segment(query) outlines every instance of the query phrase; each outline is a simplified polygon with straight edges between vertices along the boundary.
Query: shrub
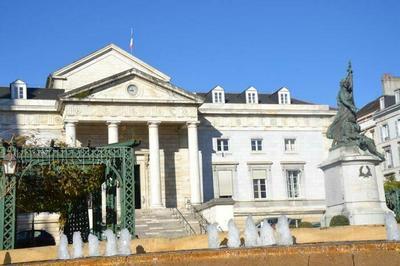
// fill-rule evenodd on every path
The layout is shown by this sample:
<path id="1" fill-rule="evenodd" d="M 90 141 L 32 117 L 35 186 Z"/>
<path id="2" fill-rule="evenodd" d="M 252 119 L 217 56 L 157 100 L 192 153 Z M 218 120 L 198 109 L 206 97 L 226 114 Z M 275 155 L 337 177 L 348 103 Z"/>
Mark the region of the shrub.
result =
<path id="1" fill-rule="evenodd" d="M 299 228 L 313 228 L 313 227 L 312 223 L 305 221 L 301 222 L 300 221 Z"/>
<path id="2" fill-rule="evenodd" d="M 330 222 L 330 226 L 345 226 L 350 224 L 349 220 L 346 216 L 342 215 L 337 215 L 333 217 L 332 218 Z"/>
<path id="3" fill-rule="evenodd" d="M 389 174 L 391 175 L 385 176 L 384 189 L 386 193 L 398 190 L 400 189 L 400 181 L 396 181 L 395 176 L 394 174 Z"/>

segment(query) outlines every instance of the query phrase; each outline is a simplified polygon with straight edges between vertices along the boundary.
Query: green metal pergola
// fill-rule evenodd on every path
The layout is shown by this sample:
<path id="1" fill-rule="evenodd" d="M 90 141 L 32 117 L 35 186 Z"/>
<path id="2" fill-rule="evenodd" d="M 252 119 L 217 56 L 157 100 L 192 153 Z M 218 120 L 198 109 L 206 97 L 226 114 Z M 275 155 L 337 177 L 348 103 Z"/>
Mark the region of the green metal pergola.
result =
<path id="1" fill-rule="evenodd" d="M 107 190 L 106 195 L 106 202 L 107 206 L 106 221 L 107 227 L 116 230 L 116 228 L 127 228 L 133 236 L 135 232 L 135 210 L 134 167 L 135 162 L 134 147 L 140 143 L 136 141 L 129 141 L 99 147 L 71 148 L 49 147 L 18 147 L 14 145 L 10 145 L 5 147 L 0 147 L 0 160 L 3 160 L 7 154 L 13 154 L 17 161 L 17 170 L 15 174 L 9 176 L 5 176 L 3 167 L 0 168 L 0 250 L 9 249 L 14 249 L 16 230 L 16 187 L 18 180 L 28 173 L 33 167 L 40 165 L 48 165 L 54 161 L 59 161 L 64 164 L 84 165 L 93 165 L 100 164 L 105 165 Z M 101 190 L 99 187 L 99 191 L 93 195 L 93 233 L 100 236 L 103 229 L 102 221 L 101 198 Z M 116 181 L 118 181 L 120 189 L 121 217 L 119 226 L 116 223 Z"/>

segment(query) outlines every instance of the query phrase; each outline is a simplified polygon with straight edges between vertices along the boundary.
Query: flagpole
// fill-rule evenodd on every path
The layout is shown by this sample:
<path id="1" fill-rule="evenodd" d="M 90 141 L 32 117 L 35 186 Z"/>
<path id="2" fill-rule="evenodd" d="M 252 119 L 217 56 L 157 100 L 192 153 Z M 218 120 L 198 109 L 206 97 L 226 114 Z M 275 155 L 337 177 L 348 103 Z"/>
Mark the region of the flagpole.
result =
<path id="1" fill-rule="evenodd" d="M 129 48 L 130 46 L 130 52 L 132 56 L 133 54 L 133 29 L 131 26 L 131 30 L 130 43 Z"/>

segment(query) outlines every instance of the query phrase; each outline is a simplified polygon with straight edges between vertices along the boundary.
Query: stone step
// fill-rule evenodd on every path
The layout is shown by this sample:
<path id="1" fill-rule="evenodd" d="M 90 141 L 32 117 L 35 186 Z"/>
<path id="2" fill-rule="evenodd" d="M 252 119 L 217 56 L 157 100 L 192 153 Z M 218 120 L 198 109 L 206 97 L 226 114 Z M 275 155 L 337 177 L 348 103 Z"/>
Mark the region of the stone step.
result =
<path id="1" fill-rule="evenodd" d="M 187 235 L 187 233 L 184 226 L 181 222 L 173 213 L 170 209 L 147 209 L 145 210 L 136 210 L 135 217 L 136 215 L 135 225 L 136 223 L 136 234 L 141 238 L 157 237 L 172 238 L 181 237 Z M 198 223 L 192 216 L 190 212 L 184 211 L 182 213 L 189 223 L 197 233 Z"/>

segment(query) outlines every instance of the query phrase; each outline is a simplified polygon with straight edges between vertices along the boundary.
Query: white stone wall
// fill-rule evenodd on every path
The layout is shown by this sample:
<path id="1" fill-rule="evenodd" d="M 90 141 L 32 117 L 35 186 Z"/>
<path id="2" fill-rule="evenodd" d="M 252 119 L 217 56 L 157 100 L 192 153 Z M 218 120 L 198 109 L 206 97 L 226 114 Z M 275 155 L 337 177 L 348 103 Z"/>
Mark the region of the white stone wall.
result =
<path id="1" fill-rule="evenodd" d="M 20 108 L 25 108 L 25 111 L 15 110 L 0 110 L 0 137 L 9 140 L 13 135 L 18 136 L 28 136 L 33 141 L 27 144 L 42 146 L 50 144 L 49 143 L 52 139 L 56 140 L 63 141 L 63 126 L 62 117 L 58 113 L 49 111 L 34 107 L 28 105 Z"/>
<path id="2" fill-rule="evenodd" d="M 216 223 L 218 224 L 220 229 L 224 231 L 228 231 L 228 226 L 227 226 L 230 219 L 234 218 L 233 215 L 234 210 L 233 205 L 215 205 L 205 209 L 201 212 L 202 216 L 210 223 Z"/>
<path id="3" fill-rule="evenodd" d="M 256 130 L 228 130 L 220 131 L 212 129 L 206 129 L 202 128 L 200 131 L 200 148 L 203 154 L 211 154 L 211 161 L 203 161 L 203 172 L 210 173 L 211 163 L 218 163 L 237 164 L 237 178 L 234 182 L 234 192 L 233 199 L 241 201 L 246 201 L 253 200 L 253 195 L 252 180 L 249 174 L 249 170 L 248 163 L 254 162 L 258 162 L 266 164 L 271 162 L 271 187 L 269 199 L 274 199 L 278 200 L 287 198 L 286 187 L 286 178 L 283 173 L 281 162 L 304 162 L 304 174 L 303 178 L 304 184 L 303 192 L 304 198 L 311 199 L 323 199 L 325 195 L 323 187 L 323 178 L 322 171 L 318 169 L 318 165 L 327 155 L 327 151 L 324 147 L 324 140 L 321 132 L 315 131 L 288 131 L 284 130 L 278 131 Z M 230 151 L 224 154 L 215 152 L 213 148 L 210 144 L 216 136 L 226 137 L 229 138 Z M 292 137 L 296 138 L 297 151 L 293 153 L 284 152 L 284 137 Z M 263 138 L 263 152 L 252 152 L 250 142 L 252 138 Z M 204 179 L 210 179 L 208 176 Z"/>
<path id="4" fill-rule="evenodd" d="M 378 168 L 378 176 L 379 173 L 383 176 L 390 174 L 394 174 L 397 180 L 400 180 L 400 132 L 396 130 L 397 122 L 400 118 L 400 110 L 394 110 L 382 116 L 377 116 L 375 119 L 376 126 L 374 135 L 378 150 L 383 153 L 383 148 L 389 146 L 390 146 L 392 154 L 393 166 L 392 168 L 385 168 L 385 163 L 381 163 Z M 389 127 L 389 140 L 382 140 L 381 131 L 381 127 L 386 123 Z"/>
<path id="5" fill-rule="evenodd" d="M 326 137 L 326 130 L 335 114 L 335 110 L 329 112 L 323 107 L 313 106 L 308 109 L 304 106 L 300 106 L 297 110 L 295 106 L 285 107 L 282 116 L 276 107 L 272 112 L 269 107 L 260 107 L 258 111 L 252 107 L 248 114 L 229 114 L 229 108 L 227 104 L 223 115 L 216 109 L 214 115 L 202 106 L 200 110 L 199 146 L 202 153 L 204 201 L 212 200 L 218 194 L 214 189 L 216 180 L 214 180 L 213 165 L 233 165 L 236 170 L 233 179 L 233 199 L 235 203 L 232 209 L 236 221 L 241 224 L 250 213 L 258 219 L 269 217 L 278 217 L 281 213 L 293 218 L 302 218 L 314 222 L 319 220 L 325 208 L 325 192 L 323 171 L 319 169 L 319 164 L 327 157 L 331 142 Z M 271 167 L 267 181 L 267 199 L 254 199 L 253 183 L 248 164 L 255 162 Z M 303 173 L 301 179 L 301 197 L 294 199 L 289 199 L 287 194 L 286 175 L 283 169 L 289 163 L 303 166 Z M 215 138 L 229 138 L 229 151 L 223 153 L 217 152 Z M 296 152 L 286 152 L 284 146 L 284 138 L 296 138 Z M 255 137 L 263 140 L 262 151 L 258 152 L 251 151 L 251 141 Z M 235 106 L 233 112 L 239 112 L 239 107 Z M 211 215 L 212 210 L 202 213 Z M 288 115 L 289 110 L 297 115 Z M 264 109 L 265 115 L 261 115 Z"/>

